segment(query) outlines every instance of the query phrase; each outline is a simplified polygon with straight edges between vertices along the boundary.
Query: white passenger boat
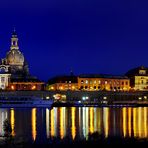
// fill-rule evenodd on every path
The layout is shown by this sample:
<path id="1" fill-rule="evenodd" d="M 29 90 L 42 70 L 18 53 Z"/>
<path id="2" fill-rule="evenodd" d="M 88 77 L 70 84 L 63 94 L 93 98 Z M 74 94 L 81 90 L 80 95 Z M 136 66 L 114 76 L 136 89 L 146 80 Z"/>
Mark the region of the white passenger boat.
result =
<path id="1" fill-rule="evenodd" d="M 10 98 L 0 98 L 0 108 L 4 108 L 3 107 L 7 108 L 20 107 L 20 108 L 23 107 L 27 107 L 25 108 L 30 107 L 44 107 L 51 108 L 53 103 L 53 100 L 49 99 L 45 99 L 34 97 L 18 97 L 12 98 L 12 97 Z"/>

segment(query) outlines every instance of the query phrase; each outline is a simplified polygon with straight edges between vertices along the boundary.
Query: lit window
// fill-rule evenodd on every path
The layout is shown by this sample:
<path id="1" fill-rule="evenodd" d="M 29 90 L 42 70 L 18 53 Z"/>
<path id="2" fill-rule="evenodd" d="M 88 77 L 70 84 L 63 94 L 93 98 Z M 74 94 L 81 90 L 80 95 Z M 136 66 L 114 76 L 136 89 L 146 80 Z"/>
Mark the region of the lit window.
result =
<path id="1" fill-rule="evenodd" d="M 88 80 L 86 80 L 85 83 L 88 84 Z"/>
<path id="2" fill-rule="evenodd" d="M 71 81 L 68 82 L 71 83 Z"/>
<path id="3" fill-rule="evenodd" d="M 139 74 L 146 74 L 146 70 L 139 70 Z"/>
<path id="4" fill-rule="evenodd" d="M 63 90 L 63 86 L 60 86 L 60 89 Z"/>
<path id="5" fill-rule="evenodd" d="M 96 84 L 96 80 L 94 80 L 94 84 Z"/>
<path id="6" fill-rule="evenodd" d="M 99 79 L 98 84 L 101 84 L 101 81 Z"/>
<path id="7" fill-rule="evenodd" d="M 92 80 L 90 80 L 90 84 L 92 84 Z"/>
<path id="8" fill-rule="evenodd" d="M 85 83 L 83 82 L 85 81 L 81 80 L 81 84 Z"/>
<path id="9" fill-rule="evenodd" d="M 5 81 L 5 77 L 1 77 L 1 82 L 4 83 Z"/>
<path id="10" fill-rule="evenodd" d="M 107 81 L 105 81 L 105 84 L 107 84 Z"/>
<path id="11" fill-rule="evenodd" d="M 52 91 L 54 88 L 52 85 L 51 87 Z"/>
<path id="12" fill-rule="evenodd" d="M 34 84 L 31 89 L 34 90 L 36 89 L 36 86 Z"/>
<path id="13" fill-rule="evenodd" d="M 14 90 L 14 86 L 12 84 L 11 86 L 11 90 Z"/>

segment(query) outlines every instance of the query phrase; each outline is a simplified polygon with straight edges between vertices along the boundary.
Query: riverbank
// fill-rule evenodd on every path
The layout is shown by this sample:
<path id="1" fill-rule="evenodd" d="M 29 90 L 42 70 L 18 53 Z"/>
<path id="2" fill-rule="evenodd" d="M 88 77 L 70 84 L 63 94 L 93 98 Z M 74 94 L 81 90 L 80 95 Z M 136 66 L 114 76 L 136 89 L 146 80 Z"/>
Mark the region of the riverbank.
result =
<path id="1" fill-rule="evenodd" d="M 100 104 L 96 102 L 97 103 L 92 102 L 86 103 L 81 103 L 75 102 L 77 103 L 71 102 L 54 102 L 52 106 L 53 107 L 148 107 L 148 102 L 146 101 L 147 102 L 142 102 L 136 101 L 132 102 L 128 101 L 124 102 L 120 101 L 121 102 L 115 102 L 111 104 Z"/>
<path id="2" fill-rule="evenodd" d="M 23 97 L 21 98 L 37 97 L 43 99 L 50 99 L 54 100 L 55 104 L 54 102 L 53 106 L 67 106 L 65 107 L 72 106 L 148 106 L 148 92 L 146 91 L 125 92 L 121 92 L 101 91 L 0 91 L 0 99 L 15 99 Z"/>
<path id="3" fill-rule="evenodd" d="M 4 144 L 0 144 L 0 147 L 5 147 L 5 148 L 9 147 L 14 148 L 29 148 L 46 147 L 56 148 L 60 147 L 69 148 L 69 147 L 73 148 L 84 147 L 91 147 L 89 148 L 96 147 L 123 147 L 130 146 L 130 147 L 134 146 L 139 147 L 143 147 L 148 146 L 148 141 L 145 137 L 145 139 L 127 138 L 111 137 L 105 138 L 101 136 L 100 136 L 96 133 L 92 133 L 94 134 L 89 135 L 89 139 L 87 140 L 83 139 L 83 140 L 78 139 L 72 140 L 67 137 L 63 138 L 62 140 L 57 138 L 46 139 L 45 141 L 39 142 L 38 141 L 30 142 L 25 141 L 21 140 L 16 141 L 15 139 L 14 139 L 10 141 L 6 141 L 2 143 Z"/>

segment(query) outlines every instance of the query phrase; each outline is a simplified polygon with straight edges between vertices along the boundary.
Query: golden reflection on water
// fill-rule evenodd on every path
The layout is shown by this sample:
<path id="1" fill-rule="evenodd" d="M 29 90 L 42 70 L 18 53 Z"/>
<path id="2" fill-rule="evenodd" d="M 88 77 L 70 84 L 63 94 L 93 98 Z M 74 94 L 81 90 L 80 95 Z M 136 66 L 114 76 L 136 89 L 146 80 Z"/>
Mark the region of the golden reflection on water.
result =
<path id="1" fill-rule="evenodd" d="M 54 109 L 52 109 L 51 112 L 51 121 L 50 119 L 51 123 L 51 136 L 54 137 L 55 136 L 54 123 L 55 118 L 54 117 Z"/>
<path id="2" fill-rule="evenodd" d="M 61 107 L 60 110 L 60 116 L 59 114 L 60 122 L 60 138 L 63 139 L 65 137 L 66 133 L 65 129 L 66 131 L 65 123 L 66 125 L 65 120 L 65 107 Z"/>
<path id="3" fill-rule="evenodd" d="M 90 127 L 89 130 L 90 128 L 89 132 L 92 133 L 94 132 L 94 109 L 95 108 L 91 107 L 89 109 L 89 113 L 90 121 L 89 119 L 90 123 Z"/>
<path id="4" fill-rule="evenodd" d="M 34 141 L 35 141 L 37 133 L 36 124 L 36 108 L 33 108 L 31 113 L 32 125 L 32 137 Z"/>
<path id="5" fill-rule="evenodd" d="M 47 137 L 55 137 L 59 136 L 62 140 L 65 136 L 72 136 L 72 140 L 73 139 L 78 135 L 80 135 L 80 137 L 85 137 L 87 140 L 89 133 L 97 132 L 100 134 L 105 136 L 106 138 L 111 135 L 112 136 L 117 136 L 115 135 L 126 137 L 148 138 L 148 107 L 136 107 L 110 108 L 106 107 L 102 108 L 86 107 L 78 108 L 74 107 L 70 108 L 62 107 L 57 108 L 55 106 L 52 110 L 46 109 L 46 131 Z M 37 110 L 35 108 L 33 109 L 32 110 L 32 136 L 34 140 L 36 139 L 37 131 L 36 126 L 36 122 L 40 122 L 41 121 L 37 121 L 36 114 Z M 14 129 L 15 118 L 14 117 L 14 109 L 10 111 L 11 114 L 11 118 L 10 116 L 12 129 Z"/>
<path id="6" fill-rule="evenodd" d="M 10 121 L 12 132 L 12 136 L 15 136 L 15 130 L 14 132 L 15 124 L 15 116 L 14 109 L 11 109 L 10 112 L 10 118 L 11 116 Z"/>
<path id="7" fill-rule="evenodd" d="M 131 118 L 132 120 L 131 111 L 131 107 L 129 107 L 128 110 L 128 132 L 130 138 L 131 136 Z"/>
<path id="8" fill-rule="evenodd" d="M 109 108 L 105 107 L 104 109 L 103 107 L 103 115 L 104 129 L 104 134 L 107 139 L 109 132 Z"/>
<path id="9" fill-rule="evenodd" d="M 126 136 L 126 130 L 127 130 L 126 126 L 127 120 L 127 115 L 126 117 L 127 113 L 126 115 L 127 109 L 125 106 L 122 110 L 123 116 L 123 134 L 125 138 Z"/>
<path id="10" fill-rule="evenodd" d="M 147 109 L 148 108 L 144 107 L 144 137 L 147 137 L 148 135 L 148 126 L 147 128 L 148 124 L 147 125 L 148 122 L 147 117 L 148 119 L 147 113 Z"/>
<path id="11" fill-rule="evenodd" d="M 136 111 L 137 113 L 137 108 L 133 108 L 133 131 L 134 137 L 137 137 L 137 125 L 136 124 L 137 122 L 136 113 L 137 115 Z"/>
<path id="12" fill-rule="evenodd" d="M 76 135 L 76 128 L 75 123 L 75 119 L 76 113 L 75 115 L 76 109 L 77 108 L 73 107 L 71 109 L 71 115 L 72 117 L 71 118 L 72 122 L 71 120 L 72 124 L 71 131 L 72 135 L 72 139 L 74 139 Z"/>
<path id="13" fill-rule="evenodd" d="M 148 108 L 146 107 L 140 107 L 134 108 L 128 107 L 130 108 L 124 108 L 122 109 L 123 119 L 123 133 L 124 137 L 131 137 L 133 132 L 133 137 L 138 138 L 148 138 L 148 127 L 147 129 L 148 123 L 148 119 L 147 121 L 148 115 L 147 117 Z M 127 126 L 128 123 L 128 128 Z"/>

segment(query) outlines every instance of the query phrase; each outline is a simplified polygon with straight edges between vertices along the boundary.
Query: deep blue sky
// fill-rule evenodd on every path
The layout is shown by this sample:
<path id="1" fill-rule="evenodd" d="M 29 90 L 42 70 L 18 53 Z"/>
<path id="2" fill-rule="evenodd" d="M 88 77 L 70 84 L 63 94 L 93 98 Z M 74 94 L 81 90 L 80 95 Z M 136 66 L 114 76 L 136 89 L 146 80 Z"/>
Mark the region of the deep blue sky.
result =
<path id="1" fill-rule="evenodd" d="M 23 0 L 5 0 L 0 3 L 0 57 L 4 57 L 7 51 L 9 50 L 11 33 L 14 25 L 18 34 L 20 50 L 24 53 L 26 59 L 29 63 L 30 70 L 32 74 L 37 76 L 41 79 L 46 80 L 51 76 L 69 73 L 71 68 L 72 68 L 75 74 L 86 73 L 104 73 L 121 74 L 125 73 L 128 69 L 142 65 L 148 66 L 148 3 L 146 0 L 142 1 L 138 0 L 118 0 L 114 1 L 110 0 Z"/>

